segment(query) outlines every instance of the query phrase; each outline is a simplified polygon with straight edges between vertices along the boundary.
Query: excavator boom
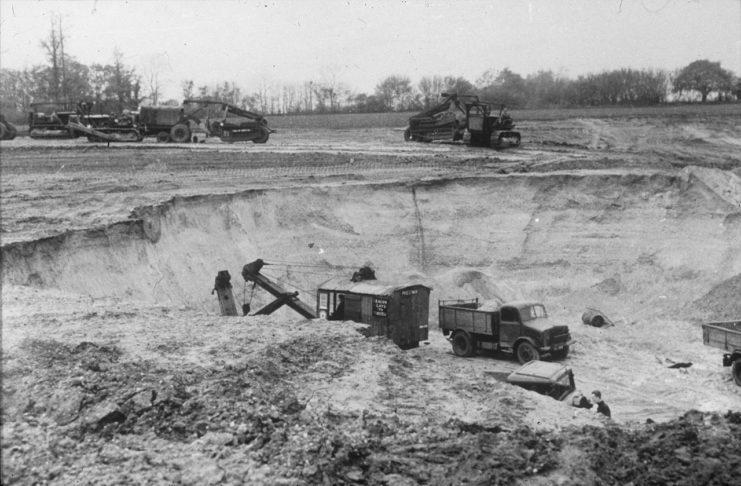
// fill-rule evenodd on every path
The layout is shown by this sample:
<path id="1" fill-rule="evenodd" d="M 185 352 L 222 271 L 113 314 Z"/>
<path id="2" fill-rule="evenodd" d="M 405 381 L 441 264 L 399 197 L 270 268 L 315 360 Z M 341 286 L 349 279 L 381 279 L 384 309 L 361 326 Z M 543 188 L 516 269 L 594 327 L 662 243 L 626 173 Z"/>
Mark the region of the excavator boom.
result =
<path id="1" fill-rule="evenodd" d="M 290 292 L 259 272 L 265 264 L 262 258 L 247 264 L 243 267 L 242 274 L 245 281 L 251 281 L 260 286 L 277 298 L 254 313 L 254 315 L 266 315 L 270 314 L 285 304 L 307 319 L 314 319 L 316 316 L 314 309 L 303 302 L 298 298 L 298 292 Z"/>

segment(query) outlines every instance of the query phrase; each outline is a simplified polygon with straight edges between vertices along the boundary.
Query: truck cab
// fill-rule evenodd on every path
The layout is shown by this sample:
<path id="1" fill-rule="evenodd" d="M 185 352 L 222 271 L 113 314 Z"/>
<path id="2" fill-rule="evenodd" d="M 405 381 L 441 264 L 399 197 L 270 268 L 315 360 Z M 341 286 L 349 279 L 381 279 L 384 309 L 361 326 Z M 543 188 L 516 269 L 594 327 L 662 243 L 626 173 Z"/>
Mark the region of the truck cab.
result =
<path id="1" fill-rule="evenodd" d="M 439 324 L 444 336 L 448 336 L 452 344 L 454 353 L 460 356 L 469 356 L 482 349 L 505 352 L 514 355 L 522 364 L 548 356 L 557 359 L 563 359 L 568 355 L 571 338 L 568 326 L 557 324 L 550 319 L 544 305 L 535 301 L 513 301 L 494 308 L 488 308 L 474 300 L 457 300 L 439 301 Z"/>

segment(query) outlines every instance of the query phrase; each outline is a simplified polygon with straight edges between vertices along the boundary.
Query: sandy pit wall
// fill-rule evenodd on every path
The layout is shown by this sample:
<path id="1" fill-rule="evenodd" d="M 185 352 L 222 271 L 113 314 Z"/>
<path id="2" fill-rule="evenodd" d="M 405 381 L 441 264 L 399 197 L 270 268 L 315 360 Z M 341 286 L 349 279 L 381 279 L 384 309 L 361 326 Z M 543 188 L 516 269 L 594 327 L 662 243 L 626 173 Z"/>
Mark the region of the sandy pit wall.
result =
<path id="1" fill-rule="evenodd" d="M 265 268 L 265 273 L 283 282 L 311 306 L 318 283 L 338 275 L 350 275 L 353 269 L 369 263 L 383 280 L 422 280 L 434 288 L 432 298 L 478 297 L 484 299 L 540 298 L 554 310 L 578 317 L 584 306 L 596 306 L 630 320 L 661 313 L 680 318 L 689 303 L 741 272 L 741 219 L 738 208 L 709 184 L 685 171 L 678 175 L 603 173 L 526 174 L 441 180 L 422 183 L 376 184 L 247 191 L 233 194 L 177 197 L 161 205 L 137 208 L 128 221 L 104 227 L 68 233 L 31 242 L 15 243 L 3 247 L 3 283 L 59 288 L 96 298 L 111 296 L 148 302 L 198 306 L 217 313 L 218 305 L 211 291 L 218 270 L 229 270 L 238 300 L 248 298 L 239 272 L 244 264 L 258 258 L 278 263 Z M 253 308 L 271 299 L 257 291 L 253 298 Z"/>

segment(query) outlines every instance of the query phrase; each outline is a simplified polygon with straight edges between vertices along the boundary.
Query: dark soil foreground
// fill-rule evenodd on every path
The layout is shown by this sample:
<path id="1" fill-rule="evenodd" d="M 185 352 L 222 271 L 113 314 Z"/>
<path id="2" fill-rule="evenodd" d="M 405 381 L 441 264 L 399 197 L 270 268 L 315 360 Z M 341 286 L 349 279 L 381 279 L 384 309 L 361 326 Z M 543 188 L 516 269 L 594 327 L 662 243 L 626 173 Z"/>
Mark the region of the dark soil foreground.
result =
<path id="1" fill-rule="evenodd" d="M 231 362 L 216 358 L 210 366 L 181 360 L 132 359 L 132 355 L 116 347 L 84 341 L 72 346 L 52 339 L 25 339 L 13 354 L 3 356 L 3 484 L 342 484 L 403 485 L 512 484 L 615 485 L 640 484 L 729 485 L 741 476 L 741 412 L 721 414 L 692 411 L 673 421 L 621 427 L 606 419 L 596 425 L 571 425 L 558 430 L 535 430 L 503 412 L 501 422 L 473 423 L 433 416 L 412 419 L 408 414 L 344 411 L 338 406 L 313 406 L 303 392 L 305 383 L 338 380 L 352 364 L 358 351 L 389 357 L 387 380 L 402 381 L 418 364 L 386 340 L 369 340 L 349 326 L 301 326 L 295 329 L 275 323 L 275 334 L 286 339 Z M 163 355 L 179 354 L 182 345 L 175 341 L 152 348 Z M 126 314 L 104 318 L 126 320 Z"/>

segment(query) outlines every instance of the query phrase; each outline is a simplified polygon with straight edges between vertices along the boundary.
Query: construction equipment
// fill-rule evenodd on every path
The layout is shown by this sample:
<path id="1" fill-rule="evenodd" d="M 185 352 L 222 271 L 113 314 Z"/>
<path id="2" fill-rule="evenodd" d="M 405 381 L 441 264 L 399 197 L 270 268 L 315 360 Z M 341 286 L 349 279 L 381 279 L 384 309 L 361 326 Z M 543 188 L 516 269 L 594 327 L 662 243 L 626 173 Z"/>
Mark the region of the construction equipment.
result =
<path id="1" fill-rule="evenodd" d="M 15 126 L 6 120 L 4 116 L 0 113 L 0 140 L 13 140 L 17 134 L 17 130 Z"/>
<path id="2" fill-rule="evenodd" d="M 76 138 L 82 135 L 86 135 L 89 141 L 98 142 L 123 142 L 140 141 L 144 138 L 137 125 L 136 114 L 125 111 L 120 114 L 95 114 L 91 112 L 92 104 L 83 101 L 76 104 L 68 102 L 49 102 L 35 103 L 30 106 L 34 110 L 29 113 L 29 137 L 39 139 L 62 138 Z"/>
<path id="3" fill-rule="evenodd" d="M 212 294 L 216 291 L 219 300 L 221 315 L 226 316 L 237 316 L 237 311 L 230 281 L 231 277 L 228 271 L 224 270 L 218 272 Z"/>
<path id="4" fill-rule="evenodd" d="M 30 138 L 46 139 L 55 138 L 74 138 L 80 136 L 69 125 L 70 120 L 76 120 L 78 116 L 76 105 L 69 102 L 41 102 L 31 104 L 32 111 L 28 114 L 29 133 Z"/>
<path id="5" fill-rule="evenodd" d="M 169 142 L 186 143 L 192 141 L 198 141 L 206 137 L 217 137 L 226 142 L 234 142 L 251 141 L 255 143 L 265 143 L 275 130 L 268 127 L 268 122 L 263 116 L 220 101 L 189 99 L 184 101 L 181 107 L 172 107 L 142 106 L 139 110 L 139 122 L 145 136 L 156 136 L 159 142 Z"/>
<path id="6" fill-rule="evenodd" d="M 119 114 L 114 113 L 108 114 L 99 113 L 93 114 L 91 104 L 83 101 L 77 104 L 77 117 L 70 117 L 68 124 L 77 133 L 81 133 L 87 135 L 88 140 L 92 142 L 99 142 L 103 141 L 108 142 L 114 141 L 119 142 L 137 142 L 143 140 L 143 135 L 138 125 L 136 113 L 125 110 Z"/>
<path id="7" fill-rule="evenodd" d="M 186 100 L 182 103 L 190 116 L 205 116 L 205 125 L 210 135 L 218 137 L 225 142 L 232 142 L 251 141 L 255 143 L 266 143 L 273 130 L 268 127 L 268 122 L 263 116 L 223 102 L 204 100 Z"/>
<path id="8" fill-rule="evenodd" d="M 285 289 L 264 275 L 259 272 L 266 263 L 262 259 L 258 259 L 243 266 L 242 275 L 246 282 L 252 281 L 254 285 L 258 285 L 277 298 L 274 301 L 266 305 L 252 315 L 267 315 L 272 313 L 284 305 L 286 305 L 294 310 L 307 319 L 315 319 L 316 315 L 313 309 L 298 298 L 298 291 L 290 292 Z"/>
<path id="9" fill-rule="evenodd" d="M 431 141 L 450 142 L 461 141 L 469 145 L 489 147 L 493 148 L 520 147 L 521 137 L 519 132 L 513 131 L 514 123 L 505 106 L 481 100 L 476 95 L 463 95 L 442 93 L 443 101 L 431 109 L 413 116 L 409 118 L 409 124 L 404 133 L 405 141 L 433 142 Z"/>
<path id="10" fill-rule="evenodd" d="M 444 336 L 448 336 L 455 354 L 464 357 L 472 356 L 479 350 L 499 351 L 512 354 L 521 364 L 548 355 L 555 359 L 564 359 L 568 354 L 572 340 L 568 326 L 561 324 L 550 319 L 543 304 L 535 301 L 516 301 L 502 304 L 490 309 L 476 299 L 439 300 L 438 318 L 440 328 Z"/>

